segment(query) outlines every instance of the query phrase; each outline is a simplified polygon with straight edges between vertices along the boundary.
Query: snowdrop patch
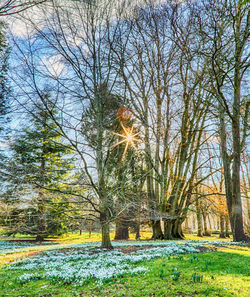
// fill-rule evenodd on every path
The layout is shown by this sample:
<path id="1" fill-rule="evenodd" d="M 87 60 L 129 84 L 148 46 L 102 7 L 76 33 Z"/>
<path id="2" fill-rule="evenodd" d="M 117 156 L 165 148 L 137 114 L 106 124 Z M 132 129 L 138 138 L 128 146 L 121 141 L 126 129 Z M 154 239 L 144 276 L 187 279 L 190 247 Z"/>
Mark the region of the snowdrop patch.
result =
<path id="1" fill-rule="evenodd" d="M 100 285 L 108 281 L 123 275 L 132 275 L 140 273 L 146 273 L 149 269 L 139 264 L 143 261 L 147 261 L 161 257 L 186 253 L 196 253 L 200 252 L 199 248 L 208 245 L 239 245 L 233 242 L 209 241 L 142 241 L 127 241 L 125 242 L 112 242 L 114 247 L 119 248 L 111 251 L 109 250 L 100 249 L 100 243 L 89 243 L 73 244 L 66 247 L 55 247 L 41 254 L 9 266 L 8 269 L 23 271 L 24 272 L 17 280 L 22 283 L 33 280 L 46 279 L 52 282 L 75 283 L 80 285 L 94 279 Z M 137 249 L 129 254 L 125 254 L 118 249 L 126 246 L 143 247 L 148 247 L 145 249 Z"/>
<path id="2" fill-rule="evenodd" d="M 175 254 L 199 252 L 199 249 L 189 245 L 181 245 L 175 242 L 170 242 L 172 243 L 165 246 L 160 246 L 154 245 L 154 247 L 150 249 L 136 251 L 128 255 L 117 250 L 109 251 L 98 249 L 93 249 L 93 246 L 87 247 L 82 247 L 75 250 L 60 251 L 60 249 L 47 251 L 42 254 L 11 265 L 8 269 L 21 270 L 25 272 L 17 279 L 21 282 L 27 282 L 31 280 L 42 279 L 46 279 L 55 282 L 71 283 L 74 282 L 80 284 L 82 284 L 89 280 L 94 279 L 100 284 L 106 281 L 126 274 L 133 275 L 139 273 L 145 273 L 148 269 L 142 266 L 135 265 L 135 264 L 157 258 Z M 124 246 L 119 243 L 118 246 Z"/>

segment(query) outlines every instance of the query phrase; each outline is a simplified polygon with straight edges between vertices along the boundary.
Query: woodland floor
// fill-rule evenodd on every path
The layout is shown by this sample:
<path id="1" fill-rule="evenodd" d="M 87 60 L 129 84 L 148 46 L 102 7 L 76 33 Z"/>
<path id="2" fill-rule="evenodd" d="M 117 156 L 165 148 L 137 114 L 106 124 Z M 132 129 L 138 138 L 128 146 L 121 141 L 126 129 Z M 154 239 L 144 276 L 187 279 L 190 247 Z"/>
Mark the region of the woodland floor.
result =
<path id="1" fill-rule="evenodd" d="M 73 234 L 58 238 L 52 238 L 40 244 L 34 243 L 31 238 L 23 237 L 9 238 L 1 237 L 0 244 L 0 296 L 4 297 L 27 296 L 57 296 L 61 297 L 80 296 L 86 297 L 93 296 L 117 297 L 140 296 L 177 296 L 181 297 L 202 296 L 235 296 L 246 297 L 250 296 L 250 266 L 249 262 L 250 250 L 249 246 L 243 245 L 234 245 L 227 240 L 220 240 L 215 237 L 202 238 L 198 241 L 199 237 L 187 235 L 187 241 L 177 242 L 173 241 L 157 242 L 145 240 L 151 235 L 144 232 L 142 241 L 114 242 L 114 251 L 101 251 L 97 243 L 100 239 L 100 234 L 93 233 L 89 239 L 89 234 L 85 233 L 81 236 Z M 93 273 L 87 274 L 90 268 Z"/>

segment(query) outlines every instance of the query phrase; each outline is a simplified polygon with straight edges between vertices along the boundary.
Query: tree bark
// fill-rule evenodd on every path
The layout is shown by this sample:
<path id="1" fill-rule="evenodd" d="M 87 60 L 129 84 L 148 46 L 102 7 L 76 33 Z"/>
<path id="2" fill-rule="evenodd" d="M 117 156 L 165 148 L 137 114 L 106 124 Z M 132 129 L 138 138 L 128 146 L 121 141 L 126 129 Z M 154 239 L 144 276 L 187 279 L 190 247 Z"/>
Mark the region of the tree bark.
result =
<path id="1" fill-rule="evenodd" d="M 113 239 L 118 240 L 128 240 L 129 238 L 129 231 L 127 222 L 122 220 L 122 219 L 118 220 L 117 219 L 116 223 L 115 238 Z"/>
<path id="2" fill-rule="evenodd" d="M 226 238 L 225 231 L 225 224 L 224 215 L 220 215 L 220 233 L 219 237 L 222 238 Z"/>
<path id="3" fill-rule="evenodd" d="M 111 249 L 113 248 L 111 244 L 110 235 L 109 224 L 106 222 L 102 223 L 101 227 L 102 233 L 102 239 L 101 248 Z"/>
<path id="4" fill-rule="evenodd" d="M 174 220 L 168 220 L 164 221 L 164 239 L 169 240 L 178 239 L 182 239 L 184 238 L 184 234 L 183 234 L 181 225 L 182 223 L 180 220 L 176 219 Z"/>
<path id="5" fill-rule="evenodd" d="M 137 239 L 135 240 L 140 239 L 140 224 L 138 223 L 135 228 L 136 232 L 136 234 L 135 239 Z"/>
<path id="6" fill-rule="evenodd" d="M 225 217 L 225 233 L 226 237 L 230 238 L 228 237 L 230 237 L 229 232 L 229 218 L 227 214 Z"/>
<path id="7" fill-rule="evenodd" d="M 162 232 L 160 220 L 153 220 L 151 221 L 152 225 L 152 229 L 153 233 L 152 239 L 156 240 L 158 239 L 162 240 L 164 237 Z"/>
<path id="8" fill-rule="evenodd" d="M 197 232 L 197 236 L 202 237 L 202 231 L 201 216 L 200 203 L 198 199 L 196 199 L 196 208 L 197 222 L 198 228 Z"/>
<path id="9" fill-rule="evenodd" d="M 101 248 L 113 249 L 111 242 L 110 237 L 110 233 L 108 217 L 106 213 L 107 210 L 101 213 L 100 214 L 100 222 L 101 226 L 102 238 Z"/>
<path id="10" fill-rule="evenodd" d="M 204 211 L 203 213 L 202 211 L 203 220 L 204 230 L 203 235 L 206 236 L 210 236 L 212 235 L 208 232 L 207 225 L 207 216 Z"/>

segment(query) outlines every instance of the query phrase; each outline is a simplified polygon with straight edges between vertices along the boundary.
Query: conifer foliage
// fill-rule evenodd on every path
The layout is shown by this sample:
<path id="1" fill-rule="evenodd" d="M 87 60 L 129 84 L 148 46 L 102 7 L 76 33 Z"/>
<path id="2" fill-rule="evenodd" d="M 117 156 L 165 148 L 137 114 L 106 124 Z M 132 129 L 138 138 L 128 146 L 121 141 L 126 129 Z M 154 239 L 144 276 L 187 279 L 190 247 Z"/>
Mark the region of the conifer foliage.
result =
<path id="1" fill-rule="evenodd" d="M 56 117 L 56 112 L 52 106 L 47 105 L 48 110 L 41 106 L 36 106 L 34 113 L 29 126 L 24 128 L 19 135 L 16 136 L 11 146 L 13 154 L 10 171 L 11 173 L 11 180 L 17 191 L 13 193 L 11 201 L 16 205 L 8 221 L 9 227 L 12 233 L 18 232 L 35 235 L 37 240 L 43 240 L 46 236 L 54 234 L 60 234 L 66 231 L 67 225 L 67 211 L 69 207 L 68 196 L 64 193 L 67 188 L 66 182 L 70 177 L 70 173 L 73 168 L 70 148 L 63 144 L 60 133 L 50 116 Z"/>

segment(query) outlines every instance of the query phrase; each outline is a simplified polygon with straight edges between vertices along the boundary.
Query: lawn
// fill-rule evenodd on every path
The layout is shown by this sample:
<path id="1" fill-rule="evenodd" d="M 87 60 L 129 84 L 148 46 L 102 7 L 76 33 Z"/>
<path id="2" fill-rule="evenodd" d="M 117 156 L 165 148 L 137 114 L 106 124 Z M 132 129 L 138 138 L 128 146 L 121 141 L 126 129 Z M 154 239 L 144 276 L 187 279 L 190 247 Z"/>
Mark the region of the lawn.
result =
<path id="1" fill-rule="evenodd" d="M 0 242 L 0 257 L 2 264 L 0 271 L 0 296 L 63 296 L 67 297 L 74 296 L 177 296 L 236 296 L 249 297 L 249 263 L 250 249 L 245 246 L 236 245 L 229 241 L 199 241 L 195 240 L 177 241 L 140 241 L 114 242 L 114 251 L 104 251 L 99 248 L 99 242 L 87 242 L 87 238 L 81 243 L 82 238 L 72 235 L 53 242 L 49 241 L 42 245 L 35 245 L 31 243 L 12 243 Z M 13 262 L 3 261 L 6 257 L 10 257 Z M 98 239 L 96 233 L 92 238 Z"/>

